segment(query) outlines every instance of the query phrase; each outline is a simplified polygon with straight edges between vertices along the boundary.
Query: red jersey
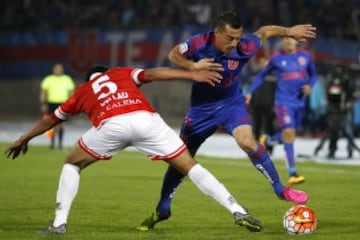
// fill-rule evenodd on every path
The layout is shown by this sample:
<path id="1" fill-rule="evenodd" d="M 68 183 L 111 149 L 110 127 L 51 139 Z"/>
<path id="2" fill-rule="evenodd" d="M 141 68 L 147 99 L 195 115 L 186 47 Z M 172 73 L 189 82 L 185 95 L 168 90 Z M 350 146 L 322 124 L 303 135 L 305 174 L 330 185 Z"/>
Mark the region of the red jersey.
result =
<path id="1" fill-rule="evenodd" d="M 85 113 L 88 117 L 94 126 L 99 126 L 102 121 L 111 117 L 137 111 L 157 112 L 152 107 L 138 88 L 142 84 L 144 69 L 135 68 L 117 67 L 116 68 L 112 68 L 90 80 L 90 81 L 79 86 L 70 98 L 57 109 L 52 115 L 53 119 L 64 120 L 68 120 L 73 116 L 80 113 Z"/>

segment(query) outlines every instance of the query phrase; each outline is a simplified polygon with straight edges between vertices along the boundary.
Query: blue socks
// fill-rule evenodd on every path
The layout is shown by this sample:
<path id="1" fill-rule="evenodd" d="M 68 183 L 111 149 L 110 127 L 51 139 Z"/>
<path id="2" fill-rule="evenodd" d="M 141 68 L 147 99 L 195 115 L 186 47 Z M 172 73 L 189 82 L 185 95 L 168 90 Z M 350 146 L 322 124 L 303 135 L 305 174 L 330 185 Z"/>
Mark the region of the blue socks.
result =
<path id="1" fill-rule="evenodd" d="M 270 145 L 271 146 L 275 144 L 280 144 L 284 143 L 282 141 L 282 133 L 281 131 L 273 135 L 269 138 L 267 138 L 267 140 L 266 145 Z"/>
<path id="2" fill-rule="evenodd" d="M 174 169 L 169 167 L 164 177 L 161 192 L 160 200 L 157 206 L 156 210 L 161 213 L 165 214 L 170 212 L 171 202 L 177 188 L 180 184 L 181 183 L 183 178 L 184 178 L 184 175 L 183 175 Z"/>
<path id="3" fill-rule="evenodd" d="M 281 196 L 285 188 L 283 184 L 281 183 L 276 169 L 267 152 L 262 145 L 258 143 L 257 149 L 253 152 L 248 153 L 249 158 L 251 159 L 253 164 L 264 176 L 270 183 L 272 186 L 275 193 L 279 196 Z"/>
<path id="4" fill-rule="evenodd" d="M 286 143 L 285 142 L 284 147 L 286 153 L 288 166 L 289 176 L 294 176 L 292 175 L 296 174 L 295 160 L 294 153 L 294 147 L 293 143 Z"/>
<path id="5" fill-rule="evenodd" d="M 267 152 L 258 142 L 258 145 L 256 151 L 248 153 L 249 158 L 251 159 L 253 164 L 271 184 L 275 193 L 279 196 L 282 196 L 282 194 L 285 189 L 284 185 L 281 183 L 276 169 Z M 159 213 L 165 214 L 170 212 L 171 202 L 177 188 L 183 180 L 184 176 L 173 168 L 168 168 L 168 169 L 164 177 L 161 192 L 160 200 L 156 208 Z"/>
<path id="6" fill-rule="evenodd" d="M 284 148 L 286 155 L 288 168 L 289 176 L 292 176 L 296 174 L 295 160 L 294 151 L 294 147 L 293 143 L 284 143 Z M 282 134 L 283 133 L 279 132 L 269 138 L 267 138 L 267 140 L 265 144 L 268 146 L 270 146 L 274 145 L 274 143 L 278 144 L 282 144 L 283 143 L 282 138 Z"/>

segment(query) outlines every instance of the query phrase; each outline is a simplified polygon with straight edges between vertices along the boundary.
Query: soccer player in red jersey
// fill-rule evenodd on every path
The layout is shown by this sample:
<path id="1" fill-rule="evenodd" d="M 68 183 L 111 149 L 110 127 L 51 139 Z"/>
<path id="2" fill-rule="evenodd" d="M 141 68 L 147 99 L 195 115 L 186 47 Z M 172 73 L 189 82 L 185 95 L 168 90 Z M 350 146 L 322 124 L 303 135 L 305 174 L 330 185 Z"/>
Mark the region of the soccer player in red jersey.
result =
<path id="1" fill-rule="evenodd" d="M 236 224 L 247 227 L 250 231 L 261 231 L 261 223 L 250 215 L 245 208 L 238 204 L 234 198 L 227 190 L 215 177 L 192 158 L 182 140 L 163 120 L 157 112 L 153 109 L 139 89 L 139 85 L 151 81 L 185 79 L 206 83 L 213 85 L 221 81 L 221 75 L 215 72 L 205 71 L 199 71 L 195 72 L 166 68 L 141 69 L 137 68 L 108 68 L 101 66 L 96 66 L 90 70 L 86 77 L 87 82 L 79 86 L 70 98 L 53 112 L 50 117 L 39 120 L 34 127 L 25 133 L 5 151 L 6 156 L 15 159 L 21 153 L 25 154 L 28 149 L 28 142 L 35 137 L 80 113 L 86 113 L 93 125 L 78 141 L 66 158 L 60 177 L 56 200 L 55 219 L 48 227 L 40 231 L 45 234 L 52 233 L 62 234 L 67 232 L 67 219 L 73 201 L 77 194 L 80 180 L 80 171 L 99 160 L 108 160 L 120 150 L 132 145 L 154 160 L 158 159 L 163 160 L 183 174 L 188 176 L 195 185 L 205 194 L 210 196 L 232 213 Z"/>

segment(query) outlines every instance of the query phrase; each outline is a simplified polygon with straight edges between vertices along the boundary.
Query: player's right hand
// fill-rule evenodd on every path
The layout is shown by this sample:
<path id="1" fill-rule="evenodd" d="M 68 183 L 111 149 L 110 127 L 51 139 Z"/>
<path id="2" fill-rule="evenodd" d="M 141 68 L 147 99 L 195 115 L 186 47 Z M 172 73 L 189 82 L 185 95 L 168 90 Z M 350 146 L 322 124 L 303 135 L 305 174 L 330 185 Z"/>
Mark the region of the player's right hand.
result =
<path id="1" fill-rule="evenodd" d="M 7 158 L 11 158 L 14 159 L 18 157 L 21 152 L 23 155 L 26 154 L 27 150 L 28 150 L 28 146 L 27 142 L 25 142 L 20 139 L 19 139 L 13 143 L 4 153 L 6 156 L 7 154 Z"/>
<path id="2" fill-rule="evenodd" d="M 192 71 L 193 70 L 207 70 L 212 71 L 223 72 L 224 70 L 223 66 L 219 63 L 214 63 L 215 58 L 206 58 L 199 60 L 200 61 L 194 63 Z"/>

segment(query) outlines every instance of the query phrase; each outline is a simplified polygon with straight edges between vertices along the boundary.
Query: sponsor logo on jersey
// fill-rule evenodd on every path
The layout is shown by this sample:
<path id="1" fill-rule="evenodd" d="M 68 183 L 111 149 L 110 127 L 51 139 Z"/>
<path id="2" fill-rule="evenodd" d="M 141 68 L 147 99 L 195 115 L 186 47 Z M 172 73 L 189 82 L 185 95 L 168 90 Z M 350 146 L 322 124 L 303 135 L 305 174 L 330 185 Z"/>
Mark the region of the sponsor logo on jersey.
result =
<path id="1" fill-rule="evenodd" d="M 285 115 L 287 116 L 284 116 L 283 120 L 285 124 L 287 124 L 291 123 L 291 117 L 289 115 Z"/>
<path id="2" fill-rule="evenodd" d="M 299 64 L 303 66 L 306 65 L 307 61 L 305 57 L 301 56 L 298 58 L 298 60 Z"/>

